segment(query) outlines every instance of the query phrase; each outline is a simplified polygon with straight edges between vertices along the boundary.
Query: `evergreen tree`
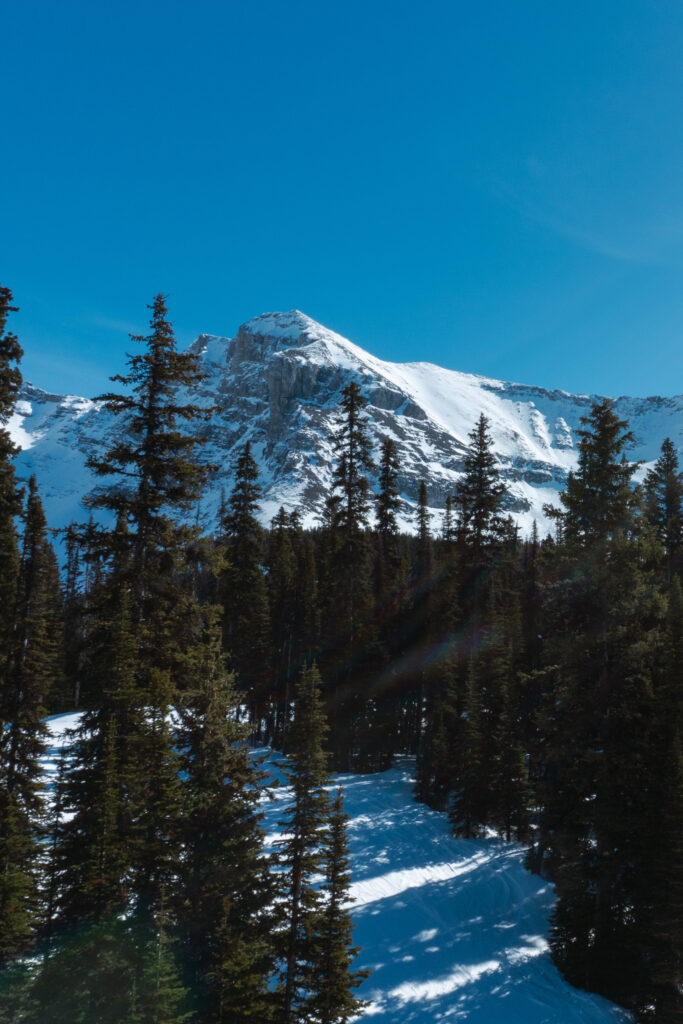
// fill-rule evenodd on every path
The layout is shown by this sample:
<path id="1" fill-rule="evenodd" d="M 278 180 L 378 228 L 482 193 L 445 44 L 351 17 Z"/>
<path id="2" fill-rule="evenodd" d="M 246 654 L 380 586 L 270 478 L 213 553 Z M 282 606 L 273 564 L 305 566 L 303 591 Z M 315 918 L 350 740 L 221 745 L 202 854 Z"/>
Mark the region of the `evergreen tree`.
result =
<path id="1" fill-rule="evenodd" d="M 429 570 L 433 559 L 433 552 L 430 527 L 430 516 L 428 508 L 428 496 L 426 482 L 422 479 L 419 484 L 418 501 L 415 516 L 417 531 L 417 559 L 419 571 Z"/>
<path id="2" fill-rule="evenodd" d="M 557 666 L 544 698 L 541 725 L 545 749 L 538 842 L 547 851 L 546 862 L 556 882 L 558 900 L 553 916 L 552 953 L 571 982 L 634 1006 L 641 977 L 638 948 L 638 876 L 647 870 L 649 805 L 648 782 L 653 719 L 652 669 L 656 662 L 657 625 L 661 617 L 661 601 L 653 584 L 648 545 L 639 538 L 631 480 L 635 467 L 626 462 L 624 451 L 631 439 L 625 423 L 616 416 L 611 402 L 595 403 L 580 434 L 579 466 L 561 499 L 565 510 L 558 513 L 563 544 L 555 559 L 556 582 L 549 611 L 551 640 L 546 647 L 547 664 Z"/>
<path id="3" fill-rule="evenodd" d="M 35 937 L 37 924 L 37 880 L 40 827 L 44 809 L 41 759 L 46 749 L 45 704 L 48 692 L 58 675 L 61 601 L 56 560 L 47 536 L 46 522 L 34 477 L 29 482 L 22 553 L 14 613 L 14 623 L 0 708 L 0 721 L 8 723 L 0 733 L 0 965 L 6 964 L 14 956 L 28 950 Z"/>
<path id="4" fill-rule="evenodd" d="M 336 461 L 333 479 L 333 491 L 326 504 L 326 550 L 321 561 L 321 596 L 327 633 L 323 640 L 326 655 L 323 665 L 329 688 L 328 703 L 335 762 L 341 768 L 367 761 L 373 708 L 369 698 L 369 682 L 377 663 L 377 639 L 372 616 L 372 587 L 370 538 L 368 529 L 369 485 L 366 473 L 372 469 L 371 446 L 364 410 L 367 403 L 355 381 L 343 388 L 340 412 L 332 438 Z"/>
<path id="5" fill-rule="evenodd" d="M 273 744 L 281 750 L 289 719 L 292 691 L 294 662 L 297 656 L 296 645 L 298 567 L 288 515 L 282 506 L 272 521 L 267 552 L 267 585 L 268 589 L 275 704 L 274 711 Z"/>
<path id="6" fill-rule="evenodd" d="M 146 771 L 137 737 L 144 728 L 145 704 L 138 690 L 135 673 L 136 647 L 132 623 L 130 590 L 126 585 L 126 565 L 113 568 L 106 588 L 98 595 L 97 621 L 89 640 L 92 670 L 101 679 L 101 705 L 85 712 L 70 740 L 69 763 L 61 791 L 62 814 L 49 864 L 53 905 L 43 962 L 34 987 L 37 1005 L 45 1018 L 51 1013 L 55 990 L 63 977 L 70 976 L 69 990 L 59 1004 L 59 1021 L 123 1021 L 132 1010 L 133 994 L 146 943 L 152 940 L 151 932 L 143 937 L 135 934 L 132 889 L 133 866 L 142 843 Z"/>
<path id="7" fill-rule="evenodd" d="M 16 484 L 12 459 L 18 450 L 12 441 L 6 426 L 13 412 L 22 381 L 18 365 L 23 353 L 16 336 L 5 328 L 9 314 L 18 310 L 12 303 L 12 293 L 8 288 L 0 286 L 0 689 L 2 685 L 13 622 L 12 617 L 16 595 L 16 588 L 19 571 L 19 552 L 15 522 L 20 511 L 21 503 Z"/>
<path id="8" fill-rule="evenodd" d="M 380 442 L 379 481 L 379 491 L 376 501 L 376 509 L 377 531 L 384 544 L 398 532 L 396 515 L 400 508 L 400 494 L 398 484 L 399 462 L 396 442 L 388 437 L 383 437 Z"/>
<path id="9" fill-rule="evenodd" d="M 450 783 L 452 791 L 449 809 L 449 816 L 455 835 L 468 839 L 477 837 L 482 834 L 486 819 L 487 795 L 485 768 L 481 754 L 481 701 L 473 665 L 471 663 L 465 700 L 454 730 L 450 735 L 453 753 L 451 761 L 453 776 Z"/>
<path id="10" fill-rule="evenodd" d="M 336 462 L 333 478 L 334 492 L 328 505 L 331 527 L 337 534 L 339 547 L 333 567 L 334 583 L 334 602 L 344 618 L 351 645 L 361 625 L 361 610 L 365 608 L 369 585 L 368 539 L 366 535 L 369 509 L 369 484 L 365 473 L 373 468 L 370 439 L 363 413 L 366 403 L 358 385 L 353 381 L 343 389 L 340 409 L 332 439 Z"/>
<path id="11" fill-rule="evenodd" d="M 128 356 L 129 373 L 111 378 L 125 387 L 125 393 L 108 393 L 99 397 L 114 416 L 124 416 L 123 430 L 101 455 L 93 455 L 88 463 L 98 476 L 115 478 L 110 486 L 101 488 L 88 500 L 92 507 L 110 511 L 129 528 L 130 574 L 133 584 L 133 618 L 140 640 L 140 654 L 145 667 L 168 667 L 173 655 L 175 631 L 183 624 L 187 612 L 174 570 L 198 532 L 195 527 L 177 521 L 179 516 L 190 513 L 199 498 L 211 468 L 198 462 L 198 450 L 203 442 L 192 434 L 182 432 L 181 426 L 207 417 L 211 411 L 180 401 L 183 389 L 195 389 L 205 377 L 193 352 L 178 353 L 164 298 L 158 294 L 153 301 L 149 335 L 131 338 L 145 347 L 144 353 Z"/>
<path id="12" fill-rule="evenodd" d="M 519 726 L 517 702 L 507 680 L 502 679 L 498 695 L 501 710 L 493 736 L 493 759 L 491 767 L 490 784 L 492 806 L 489 820 L 507 841 L 514 839 L 524 842 L 529 839 L 531 793 L 522 738 L 523 734 Z"/>
<path id="13" fill-rule="evenodd" d="M 442 537 L 445 542 L 449 543 L 456 539 L 456 529 L 454 520 L 453 505 L 454 503 L 452 495 L 447 495 L 445 501 L 445 508 L 443 522 Z"/>
<path id="14" fill-rule="evenodd" d="M 671 440 L 667 437 L 662 444 L 661 454 L 654 466 L 646 475 L 644 486 L 646 501 L 646 514 L 650 523 L 655 527 L 664 549 L 667 581 L 671 579 L 672 573 L 681 569 L 681 550 L 683 546 L 683 474 L 680 470 L 678 456 Z"/>
<path id="15" fill-rule="evenodd" d="M 84 678 L 86 598 L 82 585 L 82 567 L 81 548 L 82 538 L 77 526 L 72 523 L 65 531 L 66 566 L 65 571 L 64 598 L 64 666 L 65 688 L 62 695 L 60 707 L 68 709 L 80 707 Z"/>
<path id="16" fill-rule="evenodd" d="M 214 623 L 216 615 L 209 610 L 203 643 L 195 656 L 195 685 L 185 693 L 181 710 L 180 740 L 185 774 L 183 828 L 183 859 L 177 917 L 184 974 L 198 1019 L 207 1024 L 228 1024 L 233 1021 L 264 1023 L 271 1019 L 272 999 L 267 983 L 273 970 L 272 913 L 269 908 L 275 893 L 264 854 L 258 807 L 262 775 L 244 743 L 244 729 L 236 723 L 238 700 L 231 676 L 226 673 L 220 651 L 220 631 Z"/>
<path id="17" fill-rule="evenodd" d="M 640 954 L 645 966 L 641 995 L 638 1001 L 639 1021 L 672 1024 L 683 1016 L 683 874 L 680 867 L 683 862 L 683 668 L 683 596 L 679 579 L 674 575 L 670 588 L 661 664 L 655 687 L 656 715 L 654 731 L 657 745 L 653 746 L 651 771 L 648 779 L 650 800 L 649 841 L 652 853 L 649 871 L 644 871 L 638 881 L 643 906 L 639 914 L 639 938 Z"/>
<path id="18" fill-rule="evenodd" d="M 501 510 L 506 490 L 497 469 L 488 419 L 482 412 L 473 431 L 469 434 L 470 444 L 464 457 L 463 474 L 456 485 L 453 501 L 457 514 L 457 532 L 460 542 L 466 546 L 474 563 L 479 564 L 485 547 L 497 544 L 504 533 L 505 525 Z"/>
<path id="19" fill-rule="evenodd" d="M 295 683 L 305 665 L 311 663 L 317 652 L 320 624 L 315 552 L 310 537 L 303 532 L 297 513 L 287 513 L 282 507 L 272 522 L 268 546 L 267 564 L 268 568 L 267 579 L 269 599 L 276 719 L 273 732 L 273 744 L 284 750 L 291 716 L 291 705 Z"/>
<path id="20" fill-rule="evenodd" d="M 91 547 L 101 581 L 94 587 L 86 654 L 87 667 L 101 692 L 96 706 L 83 717 L 74 748 L 74 762 L 63 798 L 69 813 L 56 854 L 60 882 L 58 928 L 37 989 L 49 994 L 53 979 L 68 970 L 74 975 L 72 1020 L 127 1020 L 141 997 L 147 953 L 158 943 L 164 894 L 174 890 L 180 870 L 180 785 L 178 757 L 169 714 L 188 675 L 187 664 L 201 634 L 201 615 L 194 588 L 196 573 L 193 545 L 198 530 L 174 518 L 192 511 L 208 472 L 195 461 L 198 441 L 180 428 L 206 412 L 180 401 L 181 391 L 201 381 L 196 355 L 178 353 L 162 295 L 153 302 L 150 334 L 141 340 L 146 352 L 129 358 L 129 374 L 117 378 L 128 392 L 102 396 L 111 414 L 124 417 L 123 428 L 105 451 L 89 460 L 98 475 L 114 478 L 111 485 L 96 492 L 91 504 L 116 514 L 115 528 L 91 530 Z"/>
<path id="21" fill-rule="evenodd" d="M 294 794 L 291 809 L 281 824 L 287 838 L 282 841 L 280 860 L 284 873 L 283 906 L 286 924 L 282 936 L 281 1006 L 277 1019 L 280 1024 L 305 1024 L 310 1020 L 308 1009 L 312 993 L 316 991 L 317 956 L 315 932 L 321 910 L 321 895 L 312 882 L 324 864 L 325 827 L 328 815 L 328 800 L 324 787 L 327 780 L 327 757 L 322 748 L 327 730 L 320 693 L 321 680 L 318 669 L 314 666 L 303 673 L 297 691 L 292 728 L 288 744 L 290 766 L 285 770 Z"/>
<path id="22" fill-rule="evenodd" d="M 182 984 L 173 950 L 173 944 L 168 934 L 164 901 L 163 897 L 155 917 L 155 930 L 153 935 L 147 939 L 141 951 L 142 966 L 133 986 L 130 1011 L 125 1019 L 125 1024 L 183 1024 L 194 1016 L 186 1009 L 187 991 Z"/>
<path id="23" fill-rule="evenodd" d="M 363 412 L 367 403 L 356 382 L 352 382 L 342 390 L 342 398 L 333 439 L 336 462 L 333 485 L 340 495 L 341 501 L 336 513 L 336 524 L 343 534 L 347 554 L 354 554 L 360 538 L 367 525 L 369 484 L 365 473 L 373 469 L 371 445 Z"/>
<path id="24" fill-rule="evenodd" d="M 350 914 L 346 906 L 350 881 L 346 826 L 349 817 L 344 813 L 342 791 L 340 787 L 331 809 L 325 855 L 325 880 L 323 891 L 325 902 L 316 923 L 316 960 L 313 975 L 313 991 L 308 1004 L 310 1018 L 323 1024 L 346 1024 L 357 1016 L 367 1004 L 357 998 L 352 991 L 369 975 L 368 971 L 351 972 L 352 963 L 360 948 L 352 946 L 353 927 Z"/>
<path id="25" fill-rule="evenodd" d="M 399 655 L 400 639 L 399 617 L 405 598 L 406 567 L 401 558 L 397 515 L 401 506 L 398 478 L 400 468 L 396 443 L 392 438 L 384 437 L 380 440 L 379 491 L 376 500 L 376 524 L 374 562 L 374 603 L 373 618 L 376 625 L 378 656 L 375 673 L 374 720 L 372 743 L 380 770 L 390 767 L 396 747 L 400 741 L 398 736 L 404 704 L 395 667 Z"/>
<path id="26" fill-rule="evenodd" d="M 256 516 L 260 494 L 257 467 L 248 441 L 237 455 L 233 467 L 235 482 L 222 523 L 226 543 L 225 564 L 219 583 L 219 596 L 224 609 L 224 645 L 229 654 L 240 685 L 248 696 L 251 722 L 254 728 L 259 728 L 267 709 L 268 634 L 269 630 L 267 590 L 263 570 L 262 531 Z"/>
<path id="27" fill-rule="evenodd" d="M 627 461 L 625 451 L 634 440 L 627 423 L 616 416 L 612 399 L 604 399 L 594 403 L 588 416 L 582 418 L 583 428 L 577 431 L 579 438 L 578 471 L 569 473 L 566 490 L 559 495 L 565 511 L 551 513 L 561 522 L 563 539 L 567 545 L 582 545 L 586 547 L 596 541 L 605 541 L 626 530 L 631 522 L 634 508 L 634 499 L 631 482 L 635 467 Z"/>

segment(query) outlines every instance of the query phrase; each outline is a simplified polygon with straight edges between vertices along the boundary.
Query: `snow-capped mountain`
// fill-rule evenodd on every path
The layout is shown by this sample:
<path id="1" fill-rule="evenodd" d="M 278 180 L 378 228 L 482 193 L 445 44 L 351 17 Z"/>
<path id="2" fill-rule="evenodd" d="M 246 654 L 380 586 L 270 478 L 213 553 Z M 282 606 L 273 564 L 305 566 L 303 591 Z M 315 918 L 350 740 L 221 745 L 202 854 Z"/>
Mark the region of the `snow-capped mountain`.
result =
<path id="1" fill-rule="evenodd" d="M 377 449 L 382 435 L 394 437 L 399 449 L 404 526 L 410 530 L 420 479 L 426 479 L 435 532 L 439 531 L 445 499 L 460 476 L 468 435 L 482 411 L 488 417 L 501 470 L 509 489 L 508 509 L 526 534 L 535 519 L 545 531 L 544 503 L 556 504 L 569 470 L 576 464 L 577 432 L 595 397 L 505 382 L 449 370 L 424 362 L 399 364 L 383 361 L 295 310 L 261 315 L 241 326 L 233 339 L 201 334 L 190 348 L 200 356 L 207 377 L 191 401 L 217 409 L 209 421 L 194 428 L 206 439 L 204 458 L 219 467 L 198 515 L 208 528 L 213 524 L 223 488 L 228 494 L 232 484 L 231 464 L 237 451 L 249 439 L 261 470 L 263 523 L 267 523 L 281 506 L 300 509 L 306 525 L 316 524 L 331 480 L 333 457 L 330 439 L 343 386 L 356 379 L 367 399 L 371 432 Z M 87 456 L 122 428 L 99 403 L 82 397 L 53 395 L 27 383 L 9 428 L 22 450 L 17 462 L 20 478 L 36 472 L 50 525 L 57 528 L 86 515 L 80 500 L 96 485 L 85 465 Z M 669 435 L 678 449 L 683 448 L 683 397 L 618 398 L 617 412 L 630 423 L 636 442 L 630 458 L 652 462 L 658 455 L 662 440 Z"/>

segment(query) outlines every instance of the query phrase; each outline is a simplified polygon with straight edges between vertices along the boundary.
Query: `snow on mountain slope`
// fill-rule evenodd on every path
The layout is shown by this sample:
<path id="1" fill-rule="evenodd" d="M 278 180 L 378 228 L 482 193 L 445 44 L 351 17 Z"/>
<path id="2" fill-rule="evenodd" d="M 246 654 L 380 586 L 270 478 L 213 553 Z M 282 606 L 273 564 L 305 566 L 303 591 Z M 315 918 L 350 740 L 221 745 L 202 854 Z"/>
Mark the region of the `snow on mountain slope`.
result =
<path id="1" fill-rule="evenodd" d="M 230 467 L 236 451 L 249 439 L 260 466 L 263 491 L 262 515 L 266 524 L 280 507 L 299 508 L 307 525 L 316 525 L 331 480 L 333 457 L 331 435 L 343 386 L 356 379 L 368 401 L 371 432 L 376 452 L 382 435 L 394 437 L 399 448 L 403 527 L 410 528 L 420 480 L 425 479 L 437 532 L 445 500 L 462 472 L 462 459 L 470 431 L 482 411 L 489 418 L 495 450 L 509 490 L 508 509 L 526 533 L 535 519 L 543 530 L 547 525 L 543 504 L 556 504 L 569 470 L 576 464 L 577 430 L 594 397 L 504 382 L 420 363 L 395 364 L 375 357 L 300 312 L 262 314 L 242 326 L 233 339 L 202 334 L 190 348 L 200 356 L 207 378 L 190 397 L 193 402 L 216 409 L 210 421 L 194 427 L 205 441 L 205 459 L 219 466 L 199 515 L 205 526 L 213 526 L 222 488 L 229 492 L 232 482 Z M 51 526 L 60 526 L 84 516 L 81 500 L 96 484 L 84 461 L 120 428 L 101 404 L 72 396 L 56 396 L 27 384 L 11 424 L 14 439 L 23 449 L 18 461 L 20 476 L 36 472 Z M 650 462 L 657 457 L 662 440 L 669 435 L 680 450 L 683 446 L 683 395 L 672 398 L 619 398 L 616 410 L 629 421 L 637 441 L 630 457 Z"/>
<path id="2" fill-rule="evenodd" d="M 553 903 L 552 886 L 523 869 L 523 848 L 497 840 L 457 841 L 449 833 L 447 817 L 413 801 L 411 763 L 406 760 L 382 774 L 336 776 L 333 786 L 342 785 L 349 826 L 352 883 L 351 896 L 355 925 L 354 941 L 361 949 L 356 965 L 373 971 L 357 993 L 370 1002 L 361 1019 L 376 1024 L 433 1024 L 438 1021 L 466 1021 L 470 1024 L 605 1024 L 628 1021 L 628 1015 L 602 998 L 568 986 L 551 962 L 547 942 L 548 915 Z M 280 836 L 278 824 L 290 791 L 284 785 L 275 790 L 275 799 L 262 802 L 269 846 Z M 78 716 L 65 714 L 48 720 L 54 742 L 47 771 L 53 773 L 65 729 L 74 726 Z M 281 756 L 271 754 L 270 765 L 273 777 L 281 778 Z"/>

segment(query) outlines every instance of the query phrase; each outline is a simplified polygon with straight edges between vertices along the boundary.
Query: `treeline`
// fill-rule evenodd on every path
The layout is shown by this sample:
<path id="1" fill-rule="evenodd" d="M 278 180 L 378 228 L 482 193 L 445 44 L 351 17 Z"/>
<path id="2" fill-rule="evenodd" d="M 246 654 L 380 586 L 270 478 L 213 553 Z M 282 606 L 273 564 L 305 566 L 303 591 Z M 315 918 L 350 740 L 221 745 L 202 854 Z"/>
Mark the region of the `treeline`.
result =
<path id="1" fill-rule="evenodd" d="M 356 951 L 346 901 L 350 881 L 342 793 L 330 799 L 320 676 L 313 662 L 302 663 L 290 704 L 285 772 L 293 792 L 280 820 L 282 838 L 273 854 L 265 853 L 259 804 L 268 782 L 262 762 L 250 755 L 240 711 L 244 702 L 223 654 L 224 612 L 213 593 L 200 595 L 200 582 L 207 577 L 225 586 L 234 567 L 177 516 L 196 503 L 210 471 L 195 458 L 198 442 L 185 431 L 202 411 L 177 399 L 178 384 L 190 388 L 202 379 L 194 356 L 177 352 L 162 296 L 156 297 L 142 354 L 131 356 L 121 392 L 103 396 L 112 413 L 125 415 L 125 425 L 90 462 L 104 481 L 91 504 L 109 513 L 114 526 L 72 526 L 67 535 L 68 561 L 64 594 L 34 478 L 23 495 L 13 474 L 11 441 L 6 426 L 20 386 L 18 339 L 5 329 L 12 296 L 0 288 L 0 845 L 0 1021 L 12 1024 L 174 1024 L 193 1021 L 209 1024 L 345 1024 L 363 1005 L 353 994 L 365 974 L 351 970 Z M 45 712 L 66 706 L 83 708 L 78 724 L 60 750 L 49 750 Z M 52 797 L 47 800 L 43 780 L 48 754 L 56 759 Z"/>
<path id="2" fill-rule="evenodd" d="M 44 678 L 52 680 L 50 710 L 85 707 L 80 765 L 64 768 L 53 848 L 74 860 L 62 838 L 75 829 L 66 820 L 97 763 L 99 784 L 144 765 L 147 790 L 125 781 L 125 797 L 111 795 L 116 813 L 136 799 L 139 810 L 92 825 L 120 842 L 127 907 L 137 906 L 139 879 L 154 878 L 153 897 L 144 896 L 145 919 L 156 921 L 156 941 L 183 964 L 182 919 L 198 921 L 167 898 L 166 891 L 192 892 L 179 867 L 161 865 L 176 839 L 152 816 L 180 790 L 192 794 L 192 725 L 232 707 L 231 726 L 300 758 L 296 735 L 301 682 L 317 671 L 334 769 L 383 771 L 398 754 L 416 757 L 418 798 L 448 813 L 456 836 L 498 835 L 527 844 L 529 867 L 554 881 L 558 898 L 550 932 L 553 956 L 568 980 L 634 1009 L 639 1021 L 669 1024 L 683 1020 L 683 718 L 682 477 L 673 443 L 666 439 L 656 464 L 638 487 L 626 456 L 632 437 L 608 400 L 594 405 L 579 432 L 577 469 L 569 477 L 552 536 L 522 538 L 505 512 L 506 497 L 484 415 L 473 427 L 461 477 L 439 522 L 431 522 L 426 484 L 419 488 L 413 535 L 401 533 L 398 450 L 391 436 L 372 438 L 361 391 L 353 381 L 344 389 L 333 437 L 334 476 L 319 528 L 303 530 L 298 513 L 281 509 L 267 531 L 259 526 L 259 471 L 248 443 L 235 454 L 233 490 L 222 503 L 214 536 L 202 536 L 187 524 L 210 467 L 202 464 L 196 441 L 178 431 L 175 423 L 205 414 L 190 406 L 176 406 L 176 387 L 196 380 L 174 348 L 164 309 L 140 357 L 132 358 L 127 395 L 104 396 L 111 410 L 124 414 L 129 430 L 90 461 L 97 473 L 131 483 L 102 488 L 91 504 L 111 514 L 117 527 L 74 526 L 67 532 L 67 574 L 61 599 L 53 559 L 46 554 L 44 576 L 53 608 Z M 353 1000 L 348 920 L 340 942 L 337 990 Z M 52 879 L 53 907 L 63 908 L 66 867 L 55 867 Z M 215 816 L 226 796 L 214 778 L 213 797 L 193 797 Z M 309 995 L 306 1011 L 277 1020 L 327 1020 Z M 170 353 L 167 377 L 146 376 L 160 352 Z M 281 946 L 279 984 L 267 990 L 287 999 Z M 147 442 L 156 429 L 169 443 L 161 453 Z M 139 849 L 141 865 L 132 872 L 123 850 Z M 196 812 L 186 807 L 173 818 L 186 828 Z M 225 695 L 216 682 L 228 672 L 235 690 Z M 154 414 L 141 401 L 154 380 Z M 3 523 L 12 523 L 18 508 L 8 505 Z M 379 482 L 376 496 L 367 483 L 371 471 Z M 193 978 L 181 972 L 181 983 L 192 992 Z M 299 912 L 289 903 L 290 933 Z M 324 826 L 328 847 L 337 826 Z M 180 722 L 168 724 L 172 705 Z M 178 756 L 185 782 L 178 786 Z M 283 935 L 283 924 L 264 929 Z"/>

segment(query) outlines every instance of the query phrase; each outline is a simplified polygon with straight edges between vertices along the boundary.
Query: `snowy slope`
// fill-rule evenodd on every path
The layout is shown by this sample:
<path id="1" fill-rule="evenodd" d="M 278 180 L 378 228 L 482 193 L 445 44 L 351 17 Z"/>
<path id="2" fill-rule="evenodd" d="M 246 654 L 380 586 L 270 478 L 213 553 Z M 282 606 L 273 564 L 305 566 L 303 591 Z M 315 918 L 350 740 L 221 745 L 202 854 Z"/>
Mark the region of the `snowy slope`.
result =
<path id="1" fill-rule="evenodd" d="M 470 1024 L 610 1024 L 628 1020 L 627 1015 L 603 999 L 570 987 L 551 963 L 546 939 L 548 914 L 553 903 L 552 886 L 522 868 L 523 849 L 497 840 L 459 841 L 449 835 L 447 817 L 412 801 L 411 762 L 381 774 L 337 776 L 333 785 L 343 785 L 346 812 L 350 815 L 349 831 L 352 871 L 352 896 L 356 944 L 362 947 L 356 966 L 373 971 L 357 993 L 371 1003 L 361 1018 L 379 1024 L 415 1024 L 465 1020 Z M 279 837 L 278 824 L 290 791 L 281 785 L 274 800 L 263 803 L 268 840 L 271 845 Z M 54 739 L 50 768 L 53 772 L 59 744 L 78 716 L 64 715 L 49 720 Z M 271 756 L 272 777 L 281 777 L 279 755 Z"/>
<path id="2" fill-rule="evenodd" d="M 526 533 L 535 520 L 545 528 L 544 503 L 556 504 L 569 470 L 576 464 L 577 430 L 594 397 L 503 382 L 420 363 L 397 364 L 380 360 L 296 310 L 262 315 L 243 325 L 233 339 L 202 334 L 190 348 L 199 355 L 208 379 L 188 398 L 216 410 L 209 423 L 195 427 L 205 441 L 205 458 L 219 467 L 199 515 L 205 526 L 212 527 L 222 490 L 232 486 L 230 467 L 237 449 L 249 439 L 260 466 L 263 489 L 263 520 L 267 523 L 281 506 L 301 509 L 306 525 L 316 525 L 331 480 L 333 453 L 330 439 L 343 386 L 355 379 L 367 400 L 371 431 L 376 452 L 382 435 L 395 438 L 399 451 L 404 527 L 410 528 L 420 480 L 426 480 L 435 529 L 439 529 L 445 500 L 460 475 L 468 435 L 482 411 L 489 418 L 495 450 L 509 490 L 508 509 Z M 53 395 L 27 384 L 10 428 L 22 450 L 18 467 L 22 477 L 35 472 L 44 495 L 50 524 L 58 527 L 84 516 L 81 500 L 95 485 L 84 459 L 121 428 L 100 404 L 86 399 Z M 619 398 L 617 411 L 629 421 L 637 440 L 631 457 L 649 462 L 657 457 L 662 440 L 669 435 L 679 449 L 683 448 L 683 398 Z"/>

